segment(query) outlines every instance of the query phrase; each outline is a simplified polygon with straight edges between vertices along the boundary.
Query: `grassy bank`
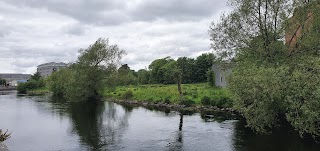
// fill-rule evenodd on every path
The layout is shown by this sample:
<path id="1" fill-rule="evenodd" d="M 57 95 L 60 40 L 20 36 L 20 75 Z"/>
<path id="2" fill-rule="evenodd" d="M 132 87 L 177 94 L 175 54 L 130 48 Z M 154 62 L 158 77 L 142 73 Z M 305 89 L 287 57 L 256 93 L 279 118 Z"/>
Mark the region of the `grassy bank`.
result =
<path id="1" fill-rule="evenodd" d="M 104 93 L 106 97 L 118 99 L 122 99 L 126 100 L 130 99 L 140 101 L 145 101 L 153 103 L 160 103 L 158 102 L 167 103 L 176 103 L 174 104 L 180 103 L 180 99 L 176 84 L 174 85 L 160 85 L 151 85 L 129 86 L 123 86 L 117 87 L 115 91 L 107 91 Z M 232 102 L 230 99 L 228 90 L 224 88 L 214 88 L 210 87 L 205 83 L 201 84 L 183 84 L 182 86 L 183 96 L 183 100 L 189 104 L 215 106 L 222 108 L 232 107 Z"/>
<path id="2" fill-rule="evenodd" d="M 31 90 L 27 90 L 27 94 L 32 95 L 43 94 L 50 93 L 50 90 L 46 87 L 42 87 L 34 89 Z"/>

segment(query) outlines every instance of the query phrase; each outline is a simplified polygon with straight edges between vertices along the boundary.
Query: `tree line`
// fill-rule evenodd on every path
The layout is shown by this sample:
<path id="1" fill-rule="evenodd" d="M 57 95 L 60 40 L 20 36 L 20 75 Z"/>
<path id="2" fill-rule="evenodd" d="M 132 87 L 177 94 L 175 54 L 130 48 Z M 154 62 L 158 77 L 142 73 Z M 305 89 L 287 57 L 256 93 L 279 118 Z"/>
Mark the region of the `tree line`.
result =
<path id="1" fill-rule="evenodd" d="M 206 82 L 209 76 L 213 76 L 213 72 L 209 72 L 212 68 L 213 63 L 216 61 L 216 57 L 211 53 L 204 53 L 196 58 L 181 57 L 176 60 L 172 59 L 171 57 L 167 57 L 159 59 L 154 60 L 148 67 L 148 69 L 141 69 L 137 71 L 131 70 L 129 66 L 126 64 L 123 65 L 118 69 L 116 78 L 117 84 L 122 85 L 150 84 L 173 84 L 177 83 L 173 75 L 178 72 L 181 74 L 181 83 L 187 84 L 188 83 L 197 83 Z"/>

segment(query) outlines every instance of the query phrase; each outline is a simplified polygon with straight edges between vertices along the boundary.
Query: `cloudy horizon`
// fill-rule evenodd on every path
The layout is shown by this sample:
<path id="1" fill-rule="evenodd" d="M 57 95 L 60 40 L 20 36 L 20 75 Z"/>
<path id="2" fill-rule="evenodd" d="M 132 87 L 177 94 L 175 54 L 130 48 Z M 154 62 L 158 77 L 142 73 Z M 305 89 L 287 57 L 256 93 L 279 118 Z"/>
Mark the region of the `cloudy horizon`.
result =
<path id="1" fill-rule="evenodd" d="M 127 54 L 122 60 L 122 64 L 127 64 L 134 70 L 142 69 L 148 66 L 153 60 L 169 56 L 175 59 L 182 56 L 191 57 L 195 57 L 206 52 L 211 52 L 210 47 L 210 40 L 208 31 L 212 21 L 217 21 L 222 13 L 231 11 L 227 4 L 227 0 L 165 0 L 161 1 L 157 0 L 68 0 L 1 0 L 0 5 L 0 65 L 1 63 L 0 73 L 27 73 L 31 74 L 36 72 L 36 67 L 40 64 L 50 62 L 74 62 L 77 58 L 79 48 L 86 48 L 100 37 L 108 38 L 111 44 L 117 44 L 120 48 L 125 50 Z"/>

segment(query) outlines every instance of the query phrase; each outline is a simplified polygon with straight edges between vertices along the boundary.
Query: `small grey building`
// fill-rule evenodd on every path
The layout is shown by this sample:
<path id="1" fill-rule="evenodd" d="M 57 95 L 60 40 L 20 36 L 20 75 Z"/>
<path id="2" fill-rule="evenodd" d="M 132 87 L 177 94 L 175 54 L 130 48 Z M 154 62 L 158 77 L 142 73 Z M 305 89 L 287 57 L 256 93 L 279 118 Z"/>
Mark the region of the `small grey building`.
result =
<path id="1" fill-rule="evenodd" d="M 214 71 L 215 77 L 215 85 L 218 87 L 226 87 L 228 84 L 228 80 L 227 80 L 228 78 L 227 77 L 231 74 L 232 70 L 231 67 L 231 63 L 217 63 L 213 65 L 212 70 Z"/>
<path id="2" fill-rule="evenodd" d="M 39 73 L 41 77 L 46 77 L 50 76 L 53 72 L 57 71 L 62 68 L 66 68 L 67 66 L 67 64 L 62 62 L 58 63 L 54 62 L 52 62 L 48 63 L 42 64 L 37 67 L 37 72 Z"/>

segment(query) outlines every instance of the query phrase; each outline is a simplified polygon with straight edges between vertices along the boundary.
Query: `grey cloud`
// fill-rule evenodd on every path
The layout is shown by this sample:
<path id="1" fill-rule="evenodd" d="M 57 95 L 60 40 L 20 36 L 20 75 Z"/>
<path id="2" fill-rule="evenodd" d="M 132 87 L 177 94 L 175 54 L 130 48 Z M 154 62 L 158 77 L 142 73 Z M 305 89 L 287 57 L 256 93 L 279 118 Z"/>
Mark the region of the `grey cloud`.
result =
<path id="1" fill-rule="evenodd" d="M 122 0 L 64 0 L 31 0 L 33 1 L 27 0 L 5 0 L 3 1 L 9 4 L 16 5 L 20 7 L 29 7 L 39 9 L 46 9 L 49 11 L 58 13 L 64 15 L 68 16 L 77 20 L 84 23 L 102 25 L 108 24 L 112 25 L 117 24 L 124 22 L 126 17 L 120 11 L 124 9 L 125 5 Z"/>
<path id="2" fill-rule="evenodd" d="M 172 21 L 197 20 L 210 16 L 225 6 L 225 1 L 217 0 L 140 0 L 142 1 L 132 0 L 129 2 L 125 0 L 31 0 L 4 0 L 5 3 L 17 5 L 21 7 L 29 7 L 41 9 L 47 9 L 47 10 L 71 17 L 83 23 L 99 25 L 118 25 L 122 23 L 134 21 L 147 21 L 161 19 Z"/>
<path id="3" fill-rule="evenodd" d="M 120 48 L 127 50 L 127 55 L 123 59 L 123 63 L 127 63 L 133 69 L 137 70 L 149 65 L 153 60 L 169 56 L 176 58 L 183 56 L 190 57 L 199 55 L 199 53 L 209 51 L 210 47 L 209 35 L 207 31 L 214 15 L 225 3 L 225 1 L 215 0 L 137 0 L 132 0 L 128 1 L 124 0 L 1 0 L 0 5 L 0 64 L 2 64 L 0 72 L 9 71 L 35 73 L 37 65 L 47 62 L 72 62 L 76 60 L 79 48 L 86 48 L 100 37 L 109 38 L 111 44 L 118 44 Z"/>
<path id="4" fill-rule="evenodd" d="M 169 0 L 165 1 L 161 0 L 162 1 L 156 0 L 145 0 L 137 5 L 136 7 L 131 9 L 129 13 L 132 13 L 134 18 L 140 20 L 147 20 L 164 19 L 173 21 L 182 20 L 198 20 L 204 17 L 207 17 L 218 11 L 219 9 L 225 5 L 225 2 L 220 0 Z"/>
<path id="5" fill-rule="evenodd" d="M 73 35 L 80 36 L 84 34 L 85 34 L 85 33 L 88 29 L 84 26 L 78 23 L 79 24 L 75 24 L 67 25 L 63 27 L 62 26 L 62 30 L 61 28 L 62 32 L 64 32 L 70 35 Z"/>

